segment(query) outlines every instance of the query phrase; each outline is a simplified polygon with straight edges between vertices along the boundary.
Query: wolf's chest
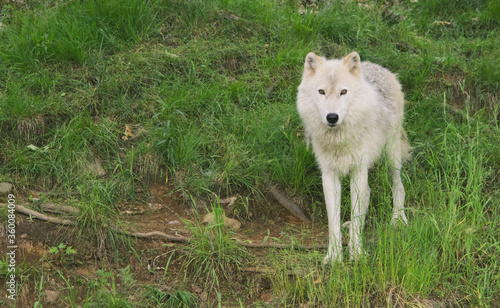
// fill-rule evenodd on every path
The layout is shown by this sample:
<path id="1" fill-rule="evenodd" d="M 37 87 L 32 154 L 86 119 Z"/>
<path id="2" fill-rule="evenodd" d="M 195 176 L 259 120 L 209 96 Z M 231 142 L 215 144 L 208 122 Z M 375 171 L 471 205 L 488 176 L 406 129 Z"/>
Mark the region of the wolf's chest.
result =
<path id="1" fill-rule="evenodd" d="M 313 136 L 312 141 L 313 146 L 316 157 L 321 167 L 336 170 L 344 174 L 348 173 L 358 166 L 364 165 L 369 168 L 373 166 L 374 162 L 380 157 L 385 141 L 380 138 L 375 132 L 370 133 L 364 132 L 351 133 L 343 131 L 329 132 L 324 134 Z"/>

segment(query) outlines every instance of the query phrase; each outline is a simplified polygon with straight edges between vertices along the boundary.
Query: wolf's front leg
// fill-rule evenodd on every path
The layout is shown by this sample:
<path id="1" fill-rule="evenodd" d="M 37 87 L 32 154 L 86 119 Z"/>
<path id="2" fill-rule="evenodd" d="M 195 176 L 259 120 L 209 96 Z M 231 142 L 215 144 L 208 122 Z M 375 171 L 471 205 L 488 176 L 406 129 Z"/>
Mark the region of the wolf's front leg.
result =
<path id="1" fill-rule="evenodd" d="M 331 262 L 341 262 L 341 254 L 342 248 L 340 224 L 340 207 L 341 185 L 339 175 L 331 172 L 323 171 L 322 176 L 323 187 L 328 217 L 329 237 L 329 245 L 327 254 L 323 261 L 326 265 Z"/>
<path id="2" fill-rule="evenodd" d="M 402 139 L 399 133 L 388 152 L 391 164 L 391 170 L 393 181 L 393 212 L 392 223 L 395 227 L 398 223 L 400 221 L 407 225 L 407 220 L 406 216 L 404 212 L 404 208 L 405 192 L 404 187 L 401 181 L 401 169 L 402 165 L 401 162 L 402 160 L 401 155 Z"/>
<path id="3" fill-rule="evenodd" d="M 370 188 L 368 184 L 368 170 L 366 167 L 362 167 L 358 170 L 353 171 L 351 178 L 351 197 L 352 207 L 351 212 L 350 235 L 349 243 L 350 255 L 351 260 L 354 259 L 358 259 L 363 255 L 362 244 L 362 238 L 361 233 L 363 232 L 366 215 L 368 211 L 369 206 Z"/>

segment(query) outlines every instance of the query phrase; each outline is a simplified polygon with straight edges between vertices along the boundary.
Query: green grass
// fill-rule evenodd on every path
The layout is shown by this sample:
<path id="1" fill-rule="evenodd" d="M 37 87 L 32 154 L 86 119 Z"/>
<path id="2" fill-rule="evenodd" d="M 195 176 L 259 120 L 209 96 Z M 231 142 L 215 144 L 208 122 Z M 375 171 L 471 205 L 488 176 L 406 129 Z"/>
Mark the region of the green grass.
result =
<path id="1" fill-rule="evenodd" d="M 223 209 L 219 207 L 211 207 L 214 214 L 214 223 L 205 227 L 187 224 L 193 233 L 191 243 L 179 250 L 173 250 L 170 256 L 165 269 L 164 275 L 178 275 L 169 268 L 170 261 L 174 260 L 181 263 L 181 267 L 183 272 L 193 278 L 195 282 L 201 284 L 207 292 L 216 292 L 225 283 L 231 285 L 235 284 L 242 268 L 247 264 L 250 257 L 248 252 L 241 247 L 237 246 L 235 242 L 230 238 L 230 233 L 225 230 L 224 223 L 225 214 Z"/>
<path id="2" fill-rule="evenodd" d="M 500 191 L 499 46 L 500 7 L 496 0 L 472 1 L 440 0 L 398 1 L 333 2 L 303 9 L 306 1 L 159 1 L 114 1 L 103 2 L 49 1 L 1 2 L 0 68 L 0 180 L 14 183 L 17 195 L 26 195 L 30 190 L 43 191 L 80 209 L 79 228 L 113 248 L 121 238 L 116 236 L 117 204 L 144 201 L 152 184 L 165 181 L 194 198 L 209 200 L 211 196 L 243 193 L 257 203 L 263 198 L 267 181 L 273 181 L 316 207 L 314 221 L 325 222 L 321 184 L 313 153 L 303 144 L 303 131 L 295 106 L 296 89 L 300 81 L 304 57 L 310 51 L 329 57 L 342 57 L 355 49 L 365 59 L 382 65 L 397 73 L 408 101 L 404 125 L 413 148 L 413 160 L 406 164 L 403 172 L 409 220 L 408 228 L 390 228 L 391 184 L 386 163 L 379 163 L 370 174 L 371 202 L 365 237 L 369 254 L 363 261 L 334 268 L 319 266 L 323 252 L 271 251 L 262 263 L 279 271 L 271 280 L 274 306 L 385 306 L 412 305 L 493 306 L 500 301 Z M 221 263 L 219 251 L 203 241 L 184 255 L 186 261 L 200 270 L 185 279 L 213 278 L 215 292 L 229 301 L 231 294 L 221 294 L 225 268 L 238 273 L 238 257 L 246 253 L 224 246 L 230 242 L 222 230 L 201 229 L 199 236 L 215 231 L 231 261 Z M 158 293 L 157 298 L 186 300 L 192 305 L 190 295 Z M 343 191 L 343 215 L 348 218 L 348 190 Z M 288 275 L 293 266 L 315 274 Z M 105 174 L 89 166 L 99 164 Z M 262 213 L 273 211 L 262 205 Z"/>
<path id="3" fill-rule="evenodd" d="M 153 304 L 157 307 L 174 308 L 183 308 L 196 307 L 196 300 L 193 294 L 185 291 L 164 292 L 154 288 L 150 288 L 151 298 L 151 304 Z"/>

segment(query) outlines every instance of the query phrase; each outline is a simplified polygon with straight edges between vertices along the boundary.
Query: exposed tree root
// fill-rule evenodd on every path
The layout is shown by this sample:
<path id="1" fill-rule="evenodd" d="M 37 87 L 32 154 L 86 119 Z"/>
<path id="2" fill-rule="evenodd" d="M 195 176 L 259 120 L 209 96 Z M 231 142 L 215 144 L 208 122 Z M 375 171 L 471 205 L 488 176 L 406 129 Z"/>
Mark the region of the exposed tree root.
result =
<path id="1" fill-rule="evenodd" d="M 42 204 L 41 206 L 43 210 L 47 212 L 58 213 L 63 213 L 77 215 L 81 212 L 79 210 L 74 208 L 74 207 L 62 205 L 50 204 Z"/>
<path id="2" fill-rule="evenodd" d="M 45 215 L 36 211 L 27 208 L 21 205 L 17 204 L 16 205 L 16 211 L 22 213 L 26 215 L 30 215 L 38 219 L 42 220 L 56 224 L 67 225 L 76 225 L 76 222 L 70 220 L 54 217 Z M 0 206 L 7 206 L 7 204 L 0 204 Z"/>
<path id="3" fill-rule="evenodd" d="M 187 243 L 189 242 L 189 238 L 178 236 L 169 235 L 162 232 L 156 231 L 144 233 L 135 232 L 123 231 L 118 231 L 119 233 L 130 236 L 140 238 L 146 238 L 144 239 L 155 237 L 160 237 L 172 242 L 176 242 Z"/>

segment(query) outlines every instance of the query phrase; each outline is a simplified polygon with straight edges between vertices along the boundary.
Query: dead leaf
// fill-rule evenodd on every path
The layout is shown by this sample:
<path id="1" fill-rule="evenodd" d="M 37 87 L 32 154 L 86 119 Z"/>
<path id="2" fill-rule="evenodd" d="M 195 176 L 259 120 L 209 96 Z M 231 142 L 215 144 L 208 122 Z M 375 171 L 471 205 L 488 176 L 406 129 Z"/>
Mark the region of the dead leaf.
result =
<path id="1" fill-rule="evenodd" d="M 125 127 L 124 137 L 123 135 L 122 138 L 124 140 L 128 140 L 129 137 L 133 137 L 134 135 L 133 136 L 131 126 L 130 124 L 126 124 Z"/>

